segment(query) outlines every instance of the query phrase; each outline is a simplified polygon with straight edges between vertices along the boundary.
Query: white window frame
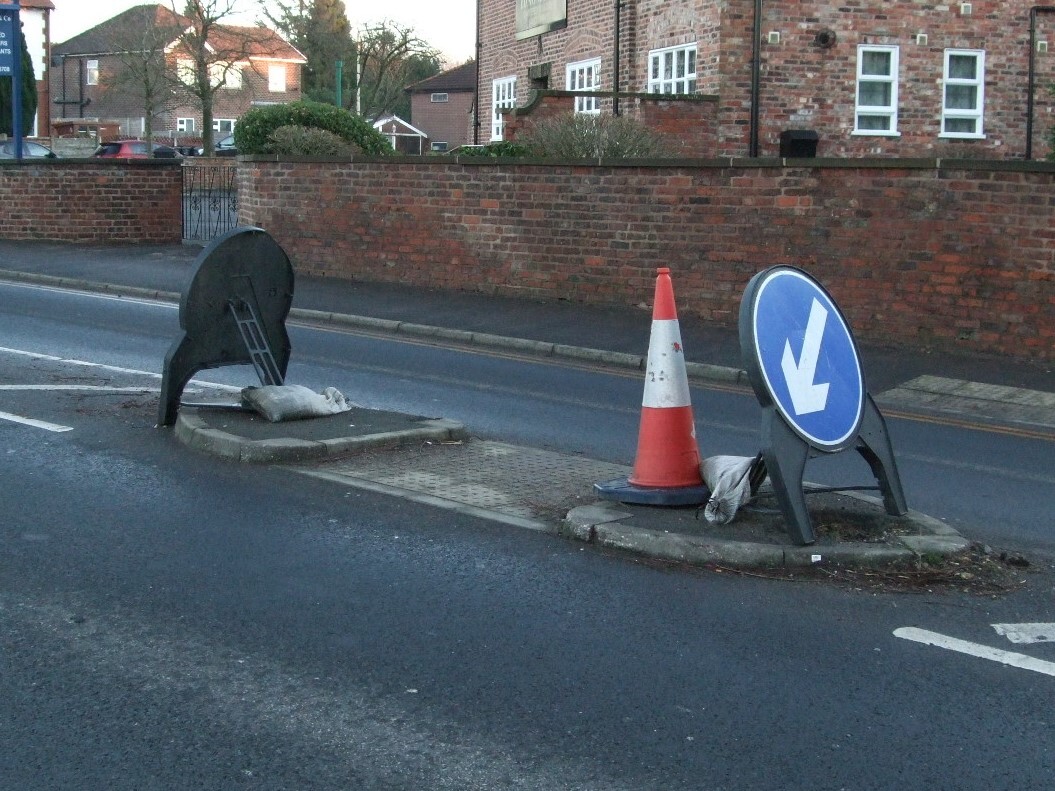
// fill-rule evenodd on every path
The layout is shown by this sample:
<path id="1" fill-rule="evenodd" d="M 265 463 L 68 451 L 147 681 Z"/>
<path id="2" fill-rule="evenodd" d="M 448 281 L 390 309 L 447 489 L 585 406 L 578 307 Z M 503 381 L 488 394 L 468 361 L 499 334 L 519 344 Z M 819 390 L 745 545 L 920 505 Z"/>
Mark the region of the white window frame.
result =
<path id="1" fill-rule="evenodd" d="M 516 75 L 493 80 L 492 87 L 492 128 L 491 141 L 496 142 L 504 139 L 504 117 L 499 111 L 505 108 L 511 108 L 516 106 Z"/>
<path id="2" fill-rule="evenodd" d="M 196 119 L 192 117 L 181 117 L 177 119 L 177 132 L 192 134 L 196 132 Z"/>
<path id="3" fill-rule="evenodd" d="M 649 51 L 647 92 L 662 94 L 695 94 L 697 87 L 697 43 L 675 46 Z"/>
<path id="4" fill-rule="evenodd" d="M 433 103 L 445 103 L 449 101 L 449 94 L 445 92 L 439 93 L 432 93 L 429 100 Z"/>
<path id="5" fill-rule="evenodd" d="M 437 152 L 447 152 L 449 147 L 448 142 L 444 141 L 435 141 L 430 143 L 430 147 L 432 151 Z"/>
<path id="6" fill-rule="evenodd" d="M 588 60 L 566 64 L 566 91 L 600 90 L 600 78 L 601 58 L 596 58 Z M 579 114 L 600 115 L 600 103 L 598 97 L 576 96 L 574 104 L 574 111 Z"/>
<path id="7" fill-rule="evenodd" d="M 270 63 L 268 69 L 268 88 L 271 93 L 282 92 L 286 92 L 287 88 L 286 79 L 287 81 L 287 72 L 285 64 Z"/>
<path id="8" fill-rule="evenodd" d="M 212 121 L 212 125 L 213 131 L 225 134 L 232 134 L 236 123 L 236 119 L 214 118 Z"/>
<path id="9" fill-rule="evenodd" d="M 946 49 L 944 57 L 942 92 L 941 138 L 966 139 L 981 139 L 985 137 L 983 127 L 984 105 L 985 50 L 957 49 Z M 968 109 L 949 107 L 949 88 L 973 88 L 975 92 L 975 107 Z M 950 77 L 950 64 L 953 57 L 973 57 L 976 62 L 975 76 L 971 78 Z M 970 120 L 973 126 L 973 131 L 947 131 L 947 122 Z"/>
<path id="10" fill-rule="evenodd" d="M 892 45 L 858 45 L 857 74 L 855 89 L 854 135 L 900 137 L 898 129 L 899 65 L 899 47 Z M 884 105 L 866 105 L 861 103 L 862 86 L 875 84 L 888 85 L 890 90 L 888 103 Z M 866 56 L 870 53 L 884 53 L 889 55 L 889 71 L 884 74 L 864 73 Z M 886 118 L 888 128 L 882 129 L 862 127 L 861 123 L 862 117 L 873 118 Z"/>
<path id="11" fill-rule="evenodd" d="M 99 59 L 90 59 L 86 61 L 86 85 L 98 85 L 100 76 Z"/>

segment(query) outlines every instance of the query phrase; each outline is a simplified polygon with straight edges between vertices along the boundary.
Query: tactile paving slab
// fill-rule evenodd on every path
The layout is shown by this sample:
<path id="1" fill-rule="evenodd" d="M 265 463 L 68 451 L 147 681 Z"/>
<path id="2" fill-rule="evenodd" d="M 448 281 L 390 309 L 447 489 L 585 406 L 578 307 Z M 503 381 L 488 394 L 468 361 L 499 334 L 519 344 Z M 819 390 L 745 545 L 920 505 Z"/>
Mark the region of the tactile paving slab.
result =
<path id="1" fill-rule="evenodd" d="M 627 475 L 630 468 L 571 455 L 491 441 L 476 440 L 462 443 L 429 443 L 417 449 L 361 455 L 324 465 L 330 475 L 364 480 L 394 488 L 520 518 L 560 518 L 572 507 L 595 499 L 593 483 Z"/>

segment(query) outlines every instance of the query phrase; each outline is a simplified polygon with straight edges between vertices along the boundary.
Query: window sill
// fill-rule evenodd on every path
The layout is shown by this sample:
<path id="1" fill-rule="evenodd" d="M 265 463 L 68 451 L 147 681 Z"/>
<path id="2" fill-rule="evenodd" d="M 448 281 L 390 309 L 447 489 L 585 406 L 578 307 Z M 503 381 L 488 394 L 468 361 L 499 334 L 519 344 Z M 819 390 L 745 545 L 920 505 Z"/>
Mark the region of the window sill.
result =
<path id="1" fill-rule="evenodd" d="M 986 139 L 986 134 L 967 134 L 943 133 L 938 135 L 938 139 L 967 140 L 982 140 Z"/>
<path id="2" fill-rule="evenodd" d="M 901 136 L 901 132 L 895 131 L 869 130 L 853 130 L 850 135 L 855 136 L 884 137 L 897 138 Z"/>

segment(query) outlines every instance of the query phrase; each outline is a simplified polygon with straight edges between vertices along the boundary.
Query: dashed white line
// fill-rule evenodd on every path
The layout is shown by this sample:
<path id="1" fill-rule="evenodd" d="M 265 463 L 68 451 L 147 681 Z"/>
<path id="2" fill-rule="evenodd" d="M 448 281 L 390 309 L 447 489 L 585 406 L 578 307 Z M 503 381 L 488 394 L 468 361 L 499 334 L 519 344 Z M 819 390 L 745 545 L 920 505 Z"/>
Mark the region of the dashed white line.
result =
<path id="1" fill-rule="evenodd" d="M 140 394 L 161 392 L 159 388 L 137 387 L 121 387 L 86 385 L 35 385 L 0 385 L 0 391 L 75 391 L 121 393 L 133 393 Z"/>
<path id="2" fill-rule="evenodd" d="M 1022 654 L 1002 650 L 913 627 L 904 627 L 894 630 L 894 636 L 911 641 L 934 646 L 1015 667 L 1055 677 L 1055 663 L 1038 659 Z"/>
<path id="3" fill-rule="evenodd" d="M 1018 644 L 1030 644 L 1046 642 L 1055 642 L 1055 623 L 1015 623 L 1013 624 L 991 624 L 995 631 L 999 634 L 1006 637 L 1010 642 Z"/>
<path id="4" fill-rule="evenodd" d="M 0 420 L 2 420 L 39 428 L 53 432 L 61 432 L 72 431 L 74 427 L 65 426 L 58 424 L 51 423 L 5 412 L 0 412 Z"/>
<path id="5" fill-rule="evenodd" d="M 0 353 L 4 353 L 65 364 L 94 368 L 111 372 L 145 376 L 161 380 L 162 374 L 155 372 L 121 367 L 88 361 L 60 357 L 43 353 L 0 346 Z M 196 378 L 187 383 L 230 392 L 240 392 L 244 387 L 210 382 Z"/>

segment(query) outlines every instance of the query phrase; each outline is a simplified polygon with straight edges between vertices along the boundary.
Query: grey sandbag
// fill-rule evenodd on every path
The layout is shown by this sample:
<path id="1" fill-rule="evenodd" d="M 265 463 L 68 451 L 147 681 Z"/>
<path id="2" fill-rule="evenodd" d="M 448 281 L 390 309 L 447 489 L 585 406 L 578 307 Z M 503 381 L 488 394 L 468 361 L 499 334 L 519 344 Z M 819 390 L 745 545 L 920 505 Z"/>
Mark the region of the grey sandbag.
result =
<path id="1" fill-rule="evenodd" d="M 704 518 L 709 522 L 717 524 L 727 524 L 733 520 L 738 509 L 749 500 L 761 482 L 760 475 L 765 476 L 761 469 L 756 469 L 754 476 L 752 472 L 761 462 L 760 457 L 715 456 L 702 460 L 701 465 L 701 474 L 712 495 L 704 507 Z"/>
<path id="2" fill-rule="evenodd" d="M 279 422 L 331 415 L 349 411 L 352 407 L 343 394 L 332 387 L 325 388 L 321 393 L 317 393 L 306 387 L 299 385 L 268 385 L 266 386 L 244 388 L 241 392 L 242 403 L 265 417 L 269 422 Z"/>

